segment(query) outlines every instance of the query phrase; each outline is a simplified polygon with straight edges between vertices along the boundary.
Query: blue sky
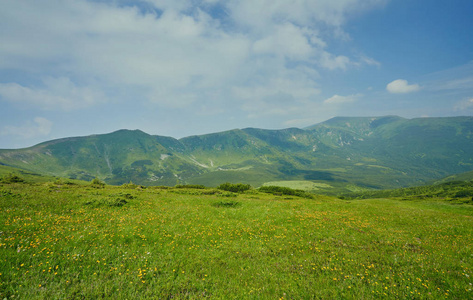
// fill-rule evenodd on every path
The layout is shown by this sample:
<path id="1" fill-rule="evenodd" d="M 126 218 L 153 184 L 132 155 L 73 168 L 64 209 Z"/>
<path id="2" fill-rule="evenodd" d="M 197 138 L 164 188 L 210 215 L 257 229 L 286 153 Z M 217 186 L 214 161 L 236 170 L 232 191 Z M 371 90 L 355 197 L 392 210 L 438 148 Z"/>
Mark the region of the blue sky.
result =
<path id="1" fill-rule="evenodd" d="M 140 129 L 151 134 L 179 137 L 250 127 L 273 129 L 292 127 L 302 128 L 338 116 L 365 116 L 398 115 L 406 118 L 473 115 L 473 0 L 288 0 L 148 0 L 137 1 L 105 0 L 97 1 L 75 0 L 0 0 L 0 149 L 26 147 L 51 139 L 111 132 L 120 129 Z"/>

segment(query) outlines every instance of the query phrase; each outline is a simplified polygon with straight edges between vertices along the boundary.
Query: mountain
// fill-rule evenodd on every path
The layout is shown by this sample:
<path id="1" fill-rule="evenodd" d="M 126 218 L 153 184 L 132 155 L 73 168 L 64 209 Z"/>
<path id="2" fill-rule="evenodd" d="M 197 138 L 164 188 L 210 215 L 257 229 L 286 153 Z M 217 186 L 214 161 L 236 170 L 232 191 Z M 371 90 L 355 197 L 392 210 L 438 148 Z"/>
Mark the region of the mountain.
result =
<path id="1" fill-rule="evenodd" d="M 238 129 L 222 132 L 176 139 L 171 137 L 153 136 L 138 130 L 121 130 L 107 134 L 68 138 L 45 142 L 29 148 L 12 150 L 0 150 L 0 164 L 48 175 L 87 180 L 97 177 L 112 185 L 132 182 L 147 185 L 201 184 L 215 186 L 226 181 L 248 183 L 257 186 L 270 181 L 301 180 L 345 183 L 368 188 L 391 188 L 417 185 L 454 174 L 473 170 L 473 117 L 467 117 L 406 119 L 395 116 L 378 117 L 337 117 L 303 129 L 291 128 L 280 130 L 269 130 L 253 128 Z"/>

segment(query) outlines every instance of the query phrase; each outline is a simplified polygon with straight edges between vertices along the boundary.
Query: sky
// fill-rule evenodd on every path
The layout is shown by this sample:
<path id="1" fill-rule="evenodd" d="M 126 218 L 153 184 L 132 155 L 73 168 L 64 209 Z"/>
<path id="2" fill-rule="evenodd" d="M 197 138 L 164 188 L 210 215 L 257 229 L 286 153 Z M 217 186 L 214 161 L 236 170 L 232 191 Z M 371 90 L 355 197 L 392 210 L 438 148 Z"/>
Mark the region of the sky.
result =
<path id="1" fill-rule="evenodd" d="M 115 0 L 0 0 L 0 149 L 22 148 L 57 138 L 107 133 L 122 129 L 139 129 L 150 134 L 179 138 L 240 128 L 254 127 L 266 129 L 302 128 L 339 116 L 372 116 L 395 115 L 407 118 L 428 117 L 473 116 L 473 1 L 467 0 Z"/>

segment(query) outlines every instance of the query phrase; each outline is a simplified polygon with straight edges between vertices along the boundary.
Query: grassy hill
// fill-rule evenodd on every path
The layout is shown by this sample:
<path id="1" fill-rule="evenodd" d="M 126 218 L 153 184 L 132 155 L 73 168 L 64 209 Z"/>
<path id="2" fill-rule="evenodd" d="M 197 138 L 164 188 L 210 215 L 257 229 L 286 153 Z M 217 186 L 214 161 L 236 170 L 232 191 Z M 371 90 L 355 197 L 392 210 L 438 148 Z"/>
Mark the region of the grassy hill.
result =
<path id="1" fill-rule="evenodd" d="M 21 181 L 25 181 L 29 183 L 41 183 L 53 181 L 58 178 L 56 178 L 51 176 L 47 176 L 29 171 L 16 168 L 3 165 L 0 164 L 0 179 L 1 179 L 5 177 L 11 177 L 15 176 L 20 178 Z"/>
<path id="2" fill-rule="evenodd" d="M 439 198 L 411 201 L 384 198 L 349 201 L 326 196 L 315 196 L 309 199 L 285 195 L 278 196 L 251 190 L 239 194 L 208 188 L 190 188 L 142 187 L 134 185 L 114 186 L 95 184 L 81 185 L 57 182 L 29 184 L 0 182 L 0 298 L 5 299 L 94 299 L 98 298 L 131 299 L 161 298 L 166 299 L 276 299 L 470 299 L 472 295 L 471 279 L 472 267 L 473 205 L 454 203 Z"/>
<path id="3" fill-rule="evenodd" d="M 133 181 L 143 184 L 152 185 L 157 181 L 161 185 L 174 185 L 179 183 L 180 176 L 191 176 L 199 172 L 194 163 L 182 158 L 179 152 L 161 145 L 158 140 L 167 140 L 163 138 L 157 138 L 140 131 L 122 130 L 109 134 L 63 139 L 43 143 L 31 148 L 14 151 L 4 151 L 0 152 L 1 161 L 5 164 L 23 168 L 45 174 L 89 181 L 96 177 L 106 181 L 111 184 L 121 184 L 126 182 Z"/>
<path id="4" fill-rule="evenodd" d="M 365 172 L 373 174 L 372 183 L 376 185 L 376 175 L 373 168 L 379 168 L 379 176 L 394 183 L 390 187 L 414 185 L 426 182 L 431 178 L 441 178 L 454 173 L 470 171 L 473 165 L 473 145 L 472 140 L 473 122 L 471 117 L 442 118 L 424 118 L 408 120 L 396 117 L 382 117 L 380 118 L 352 118 L 336 118 L 311 129 L 319 135 L 320 139 L 327 138 L 331 139 L 325 143 L 341 150 L 359 169 L 357 173 L 364 177 Z M 377 184 L 383 187 L 387 185 Z"/>
<path id="5" fill-rule="evenodd" d="M 309 181 L 315 183 L 341 183 L 358 189 L 368 188 L 377 189 L 403 187 L 418 185 L 451 175 L 473 170 L 473 117 L 405 119 L 393 116 L 367 118 L 338 117 L 304 129 L 291 128 L 280 130 L 267 130 L 254 128 L 238 129 L 205 135 L 188 137 L 177 140 L 171 137 L 153 136 L 140 131 L 122 130 L 108 134 L 63 139 L 46 142 L 30 148 L 13 150 L 0 150 L 0 163 L 41 174 L 87 180 L 97 177 L 110 184 L 122 184 L 130 181 L 146 185 L 203 184 L 209 186 L 216 186 L 226 181 L 249 183 L 256 187 L 272 181 Z"/>
<path id="6" fill-rule="evenodd" d="M 389 190 L 366 190 L 347 193 L 338 196 L 343 199 L 358 199 L 381 198 L 398 198 L 404 200 L 435 199 L 440 199 L 443 201 L 449 201 L 450 203 L 463 204 L 461 203 L 473 204 L 473 181 L 448 181 L 446 182 L 430 185 L 412 187 Z"/>
<path id="7" fill-rule="evenodd" d="M 435 183 L 442 183 L 454 181 L 473 181 L 473 171 L 469 171 L 471 172 L 466 172 L 458 174 L 454 174 L 446 177 L 439 180 L 435 181 Z"/>

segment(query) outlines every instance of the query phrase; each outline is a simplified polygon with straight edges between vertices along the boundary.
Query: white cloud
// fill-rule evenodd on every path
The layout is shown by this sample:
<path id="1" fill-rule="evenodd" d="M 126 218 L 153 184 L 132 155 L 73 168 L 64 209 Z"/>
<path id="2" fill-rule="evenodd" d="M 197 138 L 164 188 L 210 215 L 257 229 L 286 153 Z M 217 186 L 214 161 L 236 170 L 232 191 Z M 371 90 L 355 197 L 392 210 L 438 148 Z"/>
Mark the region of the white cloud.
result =
<path id="1" fill-rule="evenodd" d="M 388 1 L 384 0 L 298 0 L 291 1 L 283 0 L 229 0 L 227 7 L 229 8 L 231 16 L 240 24 L 263 31 L 268 28 L 270 24 L 282 20 L 303 26 L 307 26 L 317 22 L 339 29 L 345 22 L 348 16 L 352 14 L 382 6 Z"/>
<path id="2" fill-rule="evenodd" d="M 439 92 L 437 91 L 466 92 L 473 91 L 473 61 L 469 62 L 469 63 L 452 68 L 444 70 L 430 74 L 428 74 L 424 80 L 425 83 L 423 85 L 426 90 L 430 91 Z"/>
<path id="3" fill-rule="evenodd" d="M 445 90 L 457 90 L 468 89 L 472 89 L 473 85 L 473 76 L 469 76 L 471 77 L 467 77 L 456 79 L 452 79 L 450 80 L 433 82 L 429 88 L 429 89 L 434 91 Z"/>
<path id="4" fill-rule="evenodd" d="M 416 84 L 409 85 L 407 81 L 402 79 L 398 79 L 393 81 L 386 86 L 387 91 L 391 93 L 408 93 L 415 92 L 420 90 L 420 85 Z"/>
<path id="5" fill-rule="evenodd" d="M 268 73 L 261 74 L 262 79 L 258 81 L 244 85 L 233 87 L 231 95 L 233 99 L 239 99 L 242 103 L 242 109 L 249 113 L 249 118 L 257 118 L 262 115 L 271 116 L 285 116 L 289 114 L 297 114 L 301 108 L 305 106 L 321 92 L 313 78 L 317 78 L 317 74 L 308 69 L 300 68 L 293 70 L 280 71 L 277 65 L 272 73 L 271 69 L 266 71 Z M 257 63 L 254 68 L 259 68 Z"/>
<path id="6" fill-rule="evenodd" d="M 41 87 L 28 82 L 1 83 L 0 96 L 11 102 L 33 104 L 44 109 L 72 110 L 91 106 L 103 100 L 116 98 L 117 90 L 133 91 L 136 99 L 143 99 L 163 106 L 181 108 L 197 102 L 206 102 L 209 95 L 220 100 L 222 107 L 231 102 L 247 102 L 251 93 L 255 99 L 268 99 L 273 95 L 286 95 L 286 101 L 301 101 L 318 93 L 317 76 L 319 69 L 344 70 L 354 65 L 376 65 L 375 61 L 365 57 L 357 62 L 347 54 L 330 52 L 330 36 L 344 36 L 342 26 L 352 14 L 378 7 L 388 0 L 294 0 L 230 0 L 222 2 L 211 0 L 194 1 L 148 0 L 147 4 L 159 9 L 160 13 L 139 8 L 144 2 L 123 1 L 128 5 L 118 5 L 122 1 L 48 0 L 24 0 L 4 2 L 0 15 L 0 28 L 9 28 L 0 32 L 0 70 L 11 70 L 48 78 Z M 220 8 L 223 13 L 217 17 L 209 8 Z M 100 82 L 101 91 L 96 88 Z"/>
<path id="7" fill-rule="evenodd" d="M 274 33 L 254 42 L 253 47 L 253 51 L 258 54 L 276 54 L 288 57 L 289 59 L 304 60 L 309 59 L 312 54 L 313 56 L 314 49 L 310 43 L 311 35 L 315 35 L 306 29 L 302 29 L 290 23 L 287 23 L 275 26 L 275 31 Z"/>
<path id="8" fill-rule="evenodd" d="M 239 98 L 252 101 L 264 100 L 271 101 L 272 96 L 284 94 L 289 95 L 297 100 L 307 100 L 321 92 L 315 87 L 311 87 L 303 80 L 311 81 L 301 74 L 301 80 L 295 80 L 290 77 L 285 77 L 273 78 L 264 85 L 259 84 L 255 86 L 243 87 L 235 87 L 232 94 Z"/>
<path id="9" fill-rule="evenodd" d="M 465 100 L 458 103 L 454 106 L 454 110 L 457 111 L 461 111 L 473 109 L 473 97 L 470 98 Z"/>
<path id="10" fill-rule="evenodd" d="M 64 110 L 68 111 L 74 109 L 87 107 L 104 100 L 104 96 L 99 92 L 95 91 L 88 87 L 84 88 L 77 87 L 67 78 L 48 78 L 44 79 L 44 87 L 40 88 L 31 88 L 25 87 L 16 83 L 0 83 L 0 99 L 23 105 L 30 104 L 46 110 Z"/>
<path id="11" fill-rule="evenodd" d="M 29 122 L 22 126 L 7 126 L 3 127 L 0 131 L 0 135 L 11 135 L 18 136 L 24 138 L 31 138 L 48 136 L 50 134 L 53 124 L 52 122 L 44 118 L 40 117 L 35 117 L 33 122 Z"/>
<path id="12" fill-rule="evenodd" d="M 356 65 L 360 66 L 364 64 L 373 66 L 377 66 L 377 67 L 381 66 L 381 63 L 372 58 L 364 56 L 362 56 L 359 58 L 359 62 L 355 63 Z"/>
<path id="13" fill-rule="evenodd" d="M 324 104 L 344 104 L 351 103 L 355 102 L 358 98 L 362 96 L 361 94 L 357 94 L 355 95 L 345 96 L 335 95 L 325 100 L 324 99 Z"/>
<path id="14" fill-rule="evenodd" d="M 341 69 L 345 70 L 350 63 L 350 59 L 348 57 L 344 56 L 336 56 L 332 54 L 325 52 L 321 55 L 320 63 L 322 66 L 330 70 Z"/>
<path id="15" fill-rule="evenodd" d="M 147 2 L 151 3 L 156 7 L 163 10 L 167 10 L 171 9 L 177 11 L 185 10 L 190 8 L 191 6 L 192 8 L 192 2 L 189 0 L 144 0 Z"/>

